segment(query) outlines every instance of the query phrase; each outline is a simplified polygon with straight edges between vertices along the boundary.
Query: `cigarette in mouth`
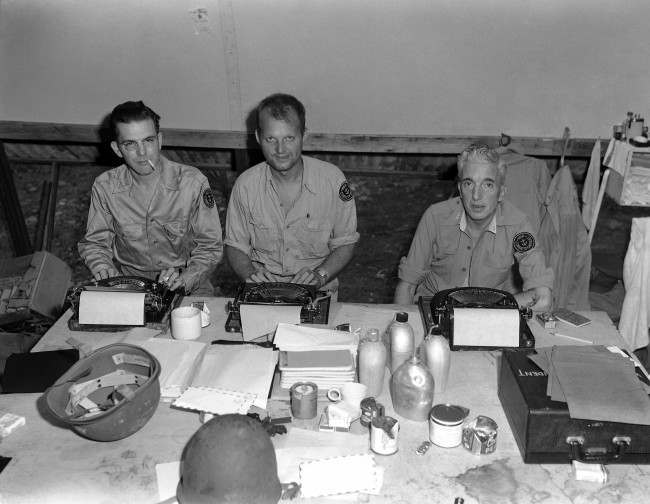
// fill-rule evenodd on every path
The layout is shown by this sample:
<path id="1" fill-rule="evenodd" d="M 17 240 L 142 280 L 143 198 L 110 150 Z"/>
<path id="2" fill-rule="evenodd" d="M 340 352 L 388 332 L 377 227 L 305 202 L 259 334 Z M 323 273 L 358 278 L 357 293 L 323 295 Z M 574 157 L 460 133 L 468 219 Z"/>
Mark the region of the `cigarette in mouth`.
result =
<path id="1" fill-rule="evenodd" d="M 147 161 L 151 167 L 153 171 L 155 171 L 155 167 L 151 160 L 147 158 Z"/>

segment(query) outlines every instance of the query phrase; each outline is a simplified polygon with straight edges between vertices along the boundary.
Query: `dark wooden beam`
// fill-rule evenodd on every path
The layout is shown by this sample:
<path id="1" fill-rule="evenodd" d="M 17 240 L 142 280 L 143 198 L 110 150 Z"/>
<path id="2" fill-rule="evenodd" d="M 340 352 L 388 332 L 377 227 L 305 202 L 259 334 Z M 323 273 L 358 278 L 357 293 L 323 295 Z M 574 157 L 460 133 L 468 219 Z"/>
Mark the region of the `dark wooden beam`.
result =
<path id="1" fill-rule="evenodd" d="M 4 211 L 4 215 L 12 242 L 15 255 L 20 256 L 29 254 L 33 252 L 22 210 L 15 186 L 10 165 L 5 152 L 4 145 L 0 140 L 0 200 Z"/>
<path id="2" fill-rule="evenodd" d="M 496 136 L 423 136 L 308 133 L 304 146 L 304 151 L 321 152 L 449 155 L 457 154 L 471 143 L 479 142 L 496 145 L 500 137 Z M 0 140 L 32 142 L 91 143 L 95 144 L 100 142 L 98 127 L 94 125 L 8 121 L 0 121 Z M 175 129 L 163 128 L 163 143 L 170 147 L 199 148 L 234 150 L 253 148 L 256 144 L 254 136 L 245 132 L 229 131 Z M 525 154 L 544 157 L 561 157 L 564 145 L 563 138 L 531 137 L 512 137 L 512 142 L 521 145 Z M 567 157 L 589 158 L 595 138 L 574 138 L 569 140 L 566 152 Z"/>

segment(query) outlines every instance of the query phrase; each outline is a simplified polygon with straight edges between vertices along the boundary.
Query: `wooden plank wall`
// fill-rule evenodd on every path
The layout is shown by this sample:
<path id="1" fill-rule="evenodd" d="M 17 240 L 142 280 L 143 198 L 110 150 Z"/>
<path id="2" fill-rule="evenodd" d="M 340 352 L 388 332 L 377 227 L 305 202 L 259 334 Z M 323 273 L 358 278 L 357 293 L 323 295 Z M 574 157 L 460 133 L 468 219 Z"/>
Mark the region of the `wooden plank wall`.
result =
<path id="1" fill-rule="evenodd" d="M 24 159 L 25 163 L 39 161 L 50 163 L 52 168 L 52 185 L 48 201 L 43 203 L 45 218 L 39 220 L 36 245 L 48 250 L 54 218 L 59 165 L 95 162 L 97 149 L 75 149 L 81 156 L 71 161 L 65 145 L 76 145 L 99 146 L 103 140 L 97 125 L 12 121 L 0 121 L 0 174 L 5 214 L 10 225 L 10 232 L 16 255 L 30 253 L 32 247 L 17 198 L 8 161 L 21 161 L 20 154 L 8 160 L 2 142 L 50 145 L 59 146 L 47 151 L 50 157 L 42 160 Z M 422 136 L 308 133 L 303 150 L 310 152 L 369 155 L 373 154 L 410 155 L 456 155 L 469 144 L 478 142 L 496 146 L 500 137 L 490 136 Z M 170 129 L 162 129 L 165 147 L 171 148 L 231 150 L 232 167 L 239 173 L 249 166 L 250 152 L 259 148 L 254 135 L 245 132 L 204 130 Z M 591 138 L 568 139 L 564 138 L 512 137 L 511 141 L 522 147 L 525 154 L 536 157 L 557 158 L 563 156 L 575 158 L 589 158 L 595 139 Z M 379 176 L 392 172 L 381 170 L 369 170 Z M 410 175 L 411 172 L 402 171 L 400 175 Z M 421 176 L 422 173 L 414 172 L 411 174 Z"/>
<path id="2" fill-rule="evenodd" d="M 309 133 L 305 139 L 304 150 L 314 152 L 417 154 L 441 155 L 458 153 L 470 143 L 479 142 L 496 145 L 500 137 L 492 136 L 424 136 Z M 70 143 L 82 143 L 98 144 L 101 140 L 96 125 L 9 121 L 0 121 L 0 141 L 6 141 Z M 242 150 L 258 148 L 253 134 L 235 131 L 197 130 L 162 128 L 166 146 L 173 147 Z M 563 138 L 521 137 L 514 136 L 511 141 L 522 146 L 525 154 L 538 157 L 561 157 L 564 145 Z M 590 156 L 595 138 L 576 138 L 569 140 L 565 155 L 569 157 L 586 158 Z"/>

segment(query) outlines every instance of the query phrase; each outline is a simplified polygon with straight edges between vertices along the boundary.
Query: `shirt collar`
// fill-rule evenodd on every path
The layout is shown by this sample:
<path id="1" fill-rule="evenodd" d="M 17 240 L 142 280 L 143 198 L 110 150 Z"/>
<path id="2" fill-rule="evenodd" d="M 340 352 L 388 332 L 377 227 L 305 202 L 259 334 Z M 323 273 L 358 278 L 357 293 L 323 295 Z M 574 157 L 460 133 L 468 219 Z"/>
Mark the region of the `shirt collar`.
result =
<path id="1" fill-rule="evenodd" d="M 302 156 L 303 164 L 303 172 L 302 185 L 311 192 L 315 194 L 319 192 L 318 180 L 316 170 L 308 161 L 308 157 Z M 265 181 L 267 185 L 271 183 L 272 179 L 272 168 L 265 162 L 266 171 L 265 169 Z"/>
<path id="2" fill-rule="evenodd" d="M 499 204 L 497 208 L 497 213 L 496 211 L 494 215 L 488 226 L 487 231 L 488 231 L 496 235 L 497 227 L 497 216 L 500 212 L 501 205 Z M 467 227 L 467 220 L 466 213 L 463 208 L 460 216 L 459 223 L 459 227 L 461 231 L 465 232 Z"/>
<path id="3" fill-rule="evenodd" d="M 177 163 L 172 162 L 161 155 L 160 157 L 161 165 L 160 169 L 161 173 L 161 182 L 168 190 L 178 190 L 179 186 L 179 178 L 180 171 Z M 114 192 L 122 192 L 130 189 L 133 184 L 133 177 L 128 167 L 124 163 L 118 169 Z"/>

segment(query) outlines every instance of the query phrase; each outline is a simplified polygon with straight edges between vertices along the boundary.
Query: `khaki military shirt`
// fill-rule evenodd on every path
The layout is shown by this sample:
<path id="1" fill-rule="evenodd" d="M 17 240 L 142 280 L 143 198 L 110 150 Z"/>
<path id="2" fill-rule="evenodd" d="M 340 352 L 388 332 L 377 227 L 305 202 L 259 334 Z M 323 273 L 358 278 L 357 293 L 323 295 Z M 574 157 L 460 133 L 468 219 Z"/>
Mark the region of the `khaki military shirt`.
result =
<path id="1" fill-rule="evenodd" d="M 495 288 L 517 293 L 513 276 L 513 265 L 517 262 L 524 290 L 543 286 L 553 288 L 553 271 L 547 267 L 539 242 L 527 217 L 507 201 L 499 203 L 493 224 L 475 242 L 466 230 L 465 212 L 459 197 L 429 206 L 421 218 L 407 256 L 401 259 L 398 275 L 400 279 L 419 286 L 417 293 L 423 295 L 431 295 L 441 290 L 463 286 L 475 286 Z"/>
<path id="2" fill-rule="evenodd" d="M 304 170 L 301 194 L 285 217 L 268 164 L 263 162 L 248 169 L 238 177 L 231 193 L 226 220 L 225 244 L 237 248 L 250 257 L 253 262 L 263 266 L 277 277 L 277 281 L 287 281 L 303 267 L 316 268 L 338 247 L 357 242 L 359 238 L 354 198 L 343 173 L 335 165 L 303 155 Z"/>
<path id="3" fill-rule="evenodd" d="M 104 268 L 117 266 L 123 274 L 137 274 L 154 279 L 161 270 L 171 267 L 182 267 L 186 273 L 186 290 L 192 291 L 220 261 L 223 249 L 221 228 L 217 207 L 207 179 L 197 168 L 173 162 L 161 156 L 161 176 L 150 203 L 136 199 L 133 192 L 133 178 L 127 166 L 123 165 L 105 172 L 97 177 L 93 183 L 86 235 L 78 244 L 80 254 L 93 274 Z"/>

